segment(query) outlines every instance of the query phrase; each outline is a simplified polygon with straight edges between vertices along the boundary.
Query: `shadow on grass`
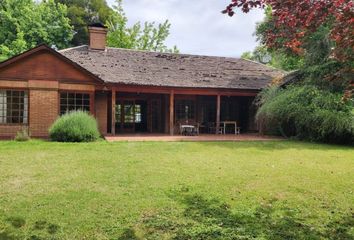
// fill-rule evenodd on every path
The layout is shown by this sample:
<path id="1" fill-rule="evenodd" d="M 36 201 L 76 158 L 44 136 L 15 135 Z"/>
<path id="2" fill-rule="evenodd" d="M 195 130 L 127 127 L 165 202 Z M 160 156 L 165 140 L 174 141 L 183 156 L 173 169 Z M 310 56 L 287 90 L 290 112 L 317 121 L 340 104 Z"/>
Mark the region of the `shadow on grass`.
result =
<path id="1" fill-rule="evenodd" d="M 41 220 L 37 221 L 33 224 L 28 224 L 25 219 L 17 216 L 12 216 L 5 219 L 6 223 L 7 221 L 8 227 L 4 231 L 0 231 L 0 240 L 9 240 L 26 239 L 33 240 L 52 239 L 57 232 L 60 228 L 58 225 Z M 24 230 L 25 226 L 30 228 L 30 237 L 25 236 Z"/>
<path id="2" fill-rule="evenodd" d="M 322 239 L 353 239 L 354 218 L 353 214 L 345 216 L 338 220 L 331 222 L 320 230 L 315 227 L 305 223 L 296 210 L 289 208 L 284 208 L 274 207 L 276 203 L 271 201 L 266 204 L 261 205 L 254 210 L 247 210 L 240 212 L 236 212 L 232 211 L 229 205 L 217 199 L 208 199 L 196 194 L 182 194 L 182 198 L 178 199 L 185 207 L 181 213 L 174 213 L 169 210 L 156 214 L 143 216 L 141 220 L 137 226 L 127 230 L 117 239 L 121 240 L 136 239 L 165 239 L 185 240 L 194 239 L 198 240 L 225 239 L 270 239 L 274 240 L 293 239 L 309 239 L 313 240 Z M 143 236 L 142 238 L 137 237 L 135 233 L 135 229 L 139 230 Z"/>

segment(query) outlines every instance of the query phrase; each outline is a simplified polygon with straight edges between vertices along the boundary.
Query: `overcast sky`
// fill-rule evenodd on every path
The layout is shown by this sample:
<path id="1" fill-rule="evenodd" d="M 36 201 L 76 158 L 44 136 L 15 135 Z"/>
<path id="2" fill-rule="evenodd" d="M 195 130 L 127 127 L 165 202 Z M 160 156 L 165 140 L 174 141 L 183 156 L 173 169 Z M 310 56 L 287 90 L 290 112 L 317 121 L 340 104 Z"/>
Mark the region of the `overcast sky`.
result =
<path id="1" fill-rule="evenodd" d="M 243 52 L 253 50 L 256 45 L 256 41 L 253 33 L 255 30 L 256 23 L 263 19 L 263 12 L 260 10 L 246 14 L 238 13 L 232 18 L 222 14 L 221 11 L 231 0 L 124 0 L 123 5 L 130 24 L 134 23 L 138 21 L 142 22 L 149 21 L 162 22 L 167 19 L 171 22 L 170 36 L 167 40 L 167 46 L 177 45 L 181 53 L 222 56 L 228 56 L 239 57 Z M 113 4 L 116 0 L 107 0 L 108 4 Z"/>

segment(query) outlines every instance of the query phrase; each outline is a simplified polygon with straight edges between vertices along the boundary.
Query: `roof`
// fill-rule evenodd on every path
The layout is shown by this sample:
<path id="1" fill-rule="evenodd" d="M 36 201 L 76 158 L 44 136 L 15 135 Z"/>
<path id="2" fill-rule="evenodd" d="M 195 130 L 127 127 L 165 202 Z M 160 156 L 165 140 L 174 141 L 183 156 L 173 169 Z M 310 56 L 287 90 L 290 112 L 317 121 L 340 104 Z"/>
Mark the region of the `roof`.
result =
<path id="1" fill-rule="evenodd" d="M 181 54 L 163 53 L 152 52 L 114 48 L 107 48 L 106 51 L 89 50 L 88 46 L 81 46 L 58 51 L 63 55 L 108 83 L 113 83 L 152 86 L 177 87 L 241 89 L 259 90 L 267 86 L 273 78 L 283 76 L 284 72 L 258 63 L 242 59 L 222 57 L 205 56 Z"/>
<path id="2" fill-rule="evenodd" d="M 303 72 L 299 71 L 301 70 L 296 70 L 289 73 L 283 77 L 282 82 L 280 85 L 282 87 L 287 87 L 287 86 L 298 82 L 302 80 L 303 78 Z"/>

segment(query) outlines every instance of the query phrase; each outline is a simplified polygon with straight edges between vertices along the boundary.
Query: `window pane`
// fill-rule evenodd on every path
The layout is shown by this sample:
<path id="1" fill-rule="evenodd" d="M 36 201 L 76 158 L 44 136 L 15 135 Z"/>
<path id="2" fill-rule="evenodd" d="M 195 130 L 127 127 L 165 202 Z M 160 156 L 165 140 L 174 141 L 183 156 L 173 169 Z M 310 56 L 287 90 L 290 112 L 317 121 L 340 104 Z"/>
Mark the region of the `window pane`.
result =
<path id="1" fill-rule="evenodd" d="M 142 122 L 141 111 L 141 105 L 135 105 L 135 123 L 140 123 Z"/>
<path id="2" fill-rule="evenodd" d="M 60 100 L 62 105 L 67 105 L 68 101 L 67 102 L 67 98 L 61 98 L 61 100 Z"/>
<path id="3" fill-rule="evenodd" d="M 116 107 L 115 115 L 116 121 L 116 123 L 121 123 L 121 104 L 117 104 Z"/>
<path id="4" fill-rule="evenodd" d="M 125 105 L 124 106 L 124 122 L 127 123 L 134 123 L 134 105 L 132 104 L 127 104 Z"/>
<path id="5" fill-rule="evenodd" d="M 80 94 L 79 93 L 76 97 L 75 101 L 75 105 L 79 107 L 82 106 L 83 106 L 83 104 L 82 95 Z"/>
<path id="6" fill-rule="evenodd" d="M 68 98 L 68 103 L 66 104 L 71 105 L 75 105 L 75 98 Z"/>
<path id="7" fill-rule="evenodd" d="M 89 112 L 90 110 L 90 94 L 76 93 L 63 92 L 60 96 L 61 96 L 60 103 L 60 114 L 64 114 L 69 111 L 80 110 Z"/>

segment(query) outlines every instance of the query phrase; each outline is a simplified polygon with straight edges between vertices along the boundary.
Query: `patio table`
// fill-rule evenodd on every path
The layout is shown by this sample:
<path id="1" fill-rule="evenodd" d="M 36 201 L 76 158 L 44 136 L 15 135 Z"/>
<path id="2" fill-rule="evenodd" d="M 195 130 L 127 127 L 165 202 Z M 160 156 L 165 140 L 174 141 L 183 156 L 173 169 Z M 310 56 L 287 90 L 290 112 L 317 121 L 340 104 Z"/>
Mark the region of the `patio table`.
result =
<path id="1" fill-rule="evenodd" d="M 229 125 L 233 125 L 234 127 L 234 131 L 235 135 L 241 134 L 240 133 L 240 129 L 241 128 L 237 127 L 237 122 L 235 121 L 224 121 L 220 123 L 223 125 L 223 133 L 226 134 L 226 126 Z"/>
<path id="2" fill-rule="evenodd" d="M 181 134 L 187 134 L 185 135 L 190 134 L 190 135 L 194 134 L 195 126 L 191 125 L 181 125 L 180 128 L 181 128 L 180 131 L 181 129 Z"/>

